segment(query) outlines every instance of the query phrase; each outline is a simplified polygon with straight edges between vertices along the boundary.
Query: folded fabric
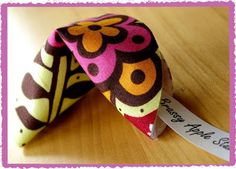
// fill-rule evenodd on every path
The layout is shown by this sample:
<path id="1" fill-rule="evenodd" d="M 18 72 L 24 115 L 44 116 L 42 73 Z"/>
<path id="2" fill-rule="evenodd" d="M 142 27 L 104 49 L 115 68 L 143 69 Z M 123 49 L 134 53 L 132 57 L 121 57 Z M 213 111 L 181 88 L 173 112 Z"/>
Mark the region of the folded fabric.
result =
<path id="1" fill-rule="evenodd" d="M 20 121 L 18 121 L 19 130 L 17 138 L 17 143 L 19 146 L 23 146 L 30 141 L 33 137 L 50 123 L 53 121 L 63 112 L 78 100 L 91 89 L 95 86 L 90 80 L 76 60 L 74 56 L 63 42 L 61 42 L 59 37 L 54 31 L 36 57 L 29 70 L 25 75 L 22 84 L 22 90 L 17 100 L 17 104 L 16 111 Z"/>
<path id="2" fill-rule="evenodd" d="M 18 99 L 16 110 L 19 118 L 19 129 L 17 142 L 19 146 L 23 146 L 27 143 L 40 131 L 53 121 L 63 112 L 82 97 L 95 85 L 102 93 L 117 109 L 120 113 L 140 130 L 149 137 L 154 138 L 164 130 L 165 124 L 158 117 L 158 109 L 163 89 L 171 93 L 172 89 L 171 77 L 170 72 L 166 63 L 162 57 L 156 41 L 150 29 L 143 23 L 131 17 L 123 15 L 107 14 L 106 15 L 77 22 L 58 29 L 52 32 L 45 45 L 37 55 L 28 73 L 24 77 L 22 84 L 22 93 Z M 157 126 L 162 126 L 162 129 L 158 129 Z"/>

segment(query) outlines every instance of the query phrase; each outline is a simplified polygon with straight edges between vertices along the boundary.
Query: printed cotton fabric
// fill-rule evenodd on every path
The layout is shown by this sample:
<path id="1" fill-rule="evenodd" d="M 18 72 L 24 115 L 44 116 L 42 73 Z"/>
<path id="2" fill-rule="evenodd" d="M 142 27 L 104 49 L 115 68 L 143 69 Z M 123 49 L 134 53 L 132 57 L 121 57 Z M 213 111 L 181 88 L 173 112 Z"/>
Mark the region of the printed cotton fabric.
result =
<path id="1" fill-rule="evenodd" d="M 117 109 L 121 114 L 145 134 L 149 136 L 153 135 L 154 129 L 154 124 L 160 102 L 162 89 L 162 66 L 164 62 L 161 59 L 161 54 L 158 48 L 158 45 L 152 33 L 147 26 L 134 18 L 123 15 L 106 14 L 102 16 L 81 21 L 76 22 L 72 24 L 58 29 L 52 32 L 45 45 L 38 54 L 35 59 L 31 69 L 25 75 L 22 84 L 22 94 L 19 100 L 16 109 L 20 123 L 18 145 L 23 146 L 27 143 L 40 131 L 53 121 L 63 112 L 95 86 L 100 90 L 103 94 Z"/>

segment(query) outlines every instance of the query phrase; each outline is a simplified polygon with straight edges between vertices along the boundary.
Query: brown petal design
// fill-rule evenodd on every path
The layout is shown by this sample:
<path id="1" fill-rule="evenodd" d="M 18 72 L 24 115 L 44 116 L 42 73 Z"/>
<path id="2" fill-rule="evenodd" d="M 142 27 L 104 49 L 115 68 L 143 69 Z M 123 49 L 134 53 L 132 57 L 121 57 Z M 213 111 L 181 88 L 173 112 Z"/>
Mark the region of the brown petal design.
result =
<path id="1" fill-rule="evenodd" d="M 23 106 L 19 106 L 21 107 L 16 108 L 17 114 L 19 117 L 22 123 L 23 123 L 25 127 L 29 129 L 34 130 L 38 129 L 46 125 L 47 124 L 43 122 L 36 119 L 32 116 L 30 114 L 27 109 Z"/>
<path id="2" fill-rule="evenodd" d="M 77 98 L 82 96 L 88 92 L 89 91 L 94 87 L 94 84 L 90 82 L 92 81 L 81 81 L 83 82 L 76 83 L 69 87 L 69 89 L 68 87 L 64 93 L 64 97 L 71 98 Z"/>
<path id="3" fill-rule="evenodd" d="M 32 74 L 27 73 L 26 74 L 23 80 L 22 87 L 23 92 L 27 98 L 32 99 L 47 97 L 48 94 L 47 94 L 46 90 L 45 90 L 40 86 L 36 83 L 31 75 Z"/>

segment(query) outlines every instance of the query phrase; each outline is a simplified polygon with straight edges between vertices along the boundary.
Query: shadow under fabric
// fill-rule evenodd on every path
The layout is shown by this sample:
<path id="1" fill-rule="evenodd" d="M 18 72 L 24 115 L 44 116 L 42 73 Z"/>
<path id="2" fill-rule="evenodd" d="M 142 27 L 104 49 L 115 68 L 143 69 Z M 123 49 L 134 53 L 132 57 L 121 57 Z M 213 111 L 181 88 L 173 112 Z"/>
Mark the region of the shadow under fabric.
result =
<path id="1" fill-rule="evenodd" d="M 60 114 L 76 102 L 91 89 L 96 86 L 102 93 L 116 108 L 121 114 L 146 135 L 151 138 L 155 138 L 162 133 L 166 126 L 158 117 L 158 110 L 162 93 L 162 89 L 172 94 L 172 87 L 171 76 L 167 65 L 160 53 L 157 42 L 149 28 L 143 23 L 131 17 L 123 15 L 107 14 L 102 16 L 81 21 L 76 22 L 68 26 L 59 28 L 51 33 L 45 45 L 40 51 L 34 60 L 31 67 L 24 77 L 21 88 L 21 94 L 18 98 L 16 109 L 18 117 L 17 145 L 23 146 L 29 142 L 33 137 L 53 121 L 58 118 Z"/>

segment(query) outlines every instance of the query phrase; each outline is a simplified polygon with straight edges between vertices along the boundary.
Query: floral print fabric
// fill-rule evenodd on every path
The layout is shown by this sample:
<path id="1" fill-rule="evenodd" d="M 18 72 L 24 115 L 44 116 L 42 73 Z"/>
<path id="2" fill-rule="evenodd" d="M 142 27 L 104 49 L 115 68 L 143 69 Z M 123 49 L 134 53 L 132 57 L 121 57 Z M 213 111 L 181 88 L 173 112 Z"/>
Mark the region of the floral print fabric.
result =
<path id="1" fill-rule="evenodd" d="M 59 48 L 65 46 L 81 67 L 89 78 L 103 94 L 117 109 L 121 114 L 131 122 L 145 134 L 151 136 L 154 129 L 149 126 L 154 126 L 154 122 L 156 117 L 161 97 L 162 85 L 162 65 L 159 52 L 158 45 L 150 29 L 143 23 L 131 17 L 123 15 L 108 14 L 98 17 L 76 22 L 68 26 L 57 29 L 48 39 L 48 44 L 54 44 L 54 48 L 49 49 L 49 52 L 57 53 L 61 52 Z M 85 92 L 80 92 L 80 88 L 74 88 L 74 95 L 76 95 L 76 91 L 81 96 Z"/>

